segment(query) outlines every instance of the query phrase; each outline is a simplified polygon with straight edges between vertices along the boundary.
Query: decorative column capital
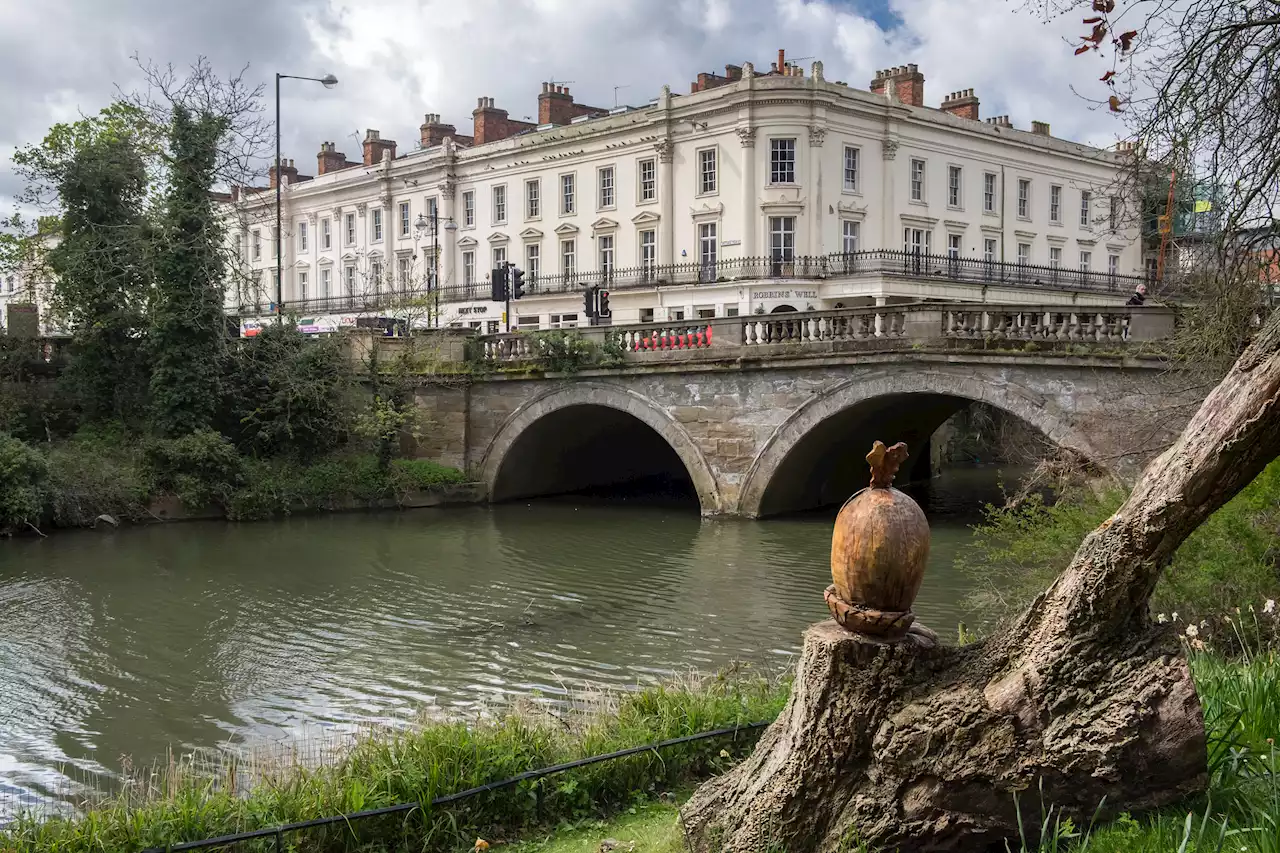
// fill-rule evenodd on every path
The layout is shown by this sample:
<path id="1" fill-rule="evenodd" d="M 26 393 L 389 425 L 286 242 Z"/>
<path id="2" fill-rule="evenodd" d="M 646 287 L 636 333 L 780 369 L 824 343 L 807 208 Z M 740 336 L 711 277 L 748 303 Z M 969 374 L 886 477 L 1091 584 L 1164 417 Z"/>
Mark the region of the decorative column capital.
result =
<path id="1" fill-rule="evenodd" d="M 365 202 L 360 202 L 356 204 L 356 209 L 358 216 L 362 218 L 366 216 L 368 207 L 368 204 Z"/>
<path id="2" fill-rule="evenodd" d="M 892 160 L 896 159 L 897 151 L 899 147 L 899 143 L 895 140 L 889 139 L 882 140 L 882 155 L 884 160 Z"/>
<path id="3" fill-rule="evenodd" d="M 457 181 L 453 176 L 448 176 L 437 186 L 443 198 L 452 200 L 456 197 Z"/>
<path id="4" fill-rule="evenodd" d="M 313 227 L 317 225 L 318 221 L 318 213 L 313 211 L 308 214 L 307 217 L 309 224 Z"/>
<path id="5" fill-rule="evenodd" d="M 738 127 L 736 131 L 743 148 L 753 148 L 755 144 L 756 127 Z"/>
<path id="6" fill-rule="evenodd" d="M 669 163 L 673 162 L 675 145 L 669 138 L 665 138 L 654 144 L 654 148 L 658 155 L 659 161 L 663 163 Z"/>
<path id="7" fill-rule="evenodd" d="M 331 213 L 335 220 L 340 220 L 343 212 L 343 207 L 340 205 L 333 207 Z"/>
<path id="8" fill-rule="evenodd" d="M 827 132 L 826 128 L 820 127 L 812 127 L 808 130 L 810 147 L 822 147 L 824 142 L 825 136 Z"/>

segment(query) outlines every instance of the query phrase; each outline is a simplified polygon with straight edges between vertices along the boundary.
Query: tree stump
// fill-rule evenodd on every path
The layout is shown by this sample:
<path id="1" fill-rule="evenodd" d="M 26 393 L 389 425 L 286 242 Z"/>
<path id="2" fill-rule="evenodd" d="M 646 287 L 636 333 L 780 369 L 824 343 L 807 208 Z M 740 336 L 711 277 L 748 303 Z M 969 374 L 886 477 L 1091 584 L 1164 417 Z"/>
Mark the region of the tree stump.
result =
<path id="1" fill-rule="evenodd" d="M 1070 565 L 1020 617 L 982 643 L 949 649 L 916 623 L 899 641 L 875 640 L 826 621 L 807 630 L 789 703 L 746 762 L 701 786 L 681 812 L 690 847 L 698 853 L 829 853 L 857 845 L 909 851 L 975 851 L 1018 834 L 1015 793 L 1021 796 L 1025 826 L 1037 827 L 1041 804 L 1084 823 L 1102 806 L 1102 814 L 1159 807 L 1201 789 L 1208 779 L 1203 716 L 1180 644 L 1172 631 L 1151 621 L 1147 604 L 1160 572 L 1189 533 L 1251 480 L 1280 452 L 1280 312 L 1275 312 L 1219 386 L 1206 399 L 1175 445 L 1150 465 L 1122 508 L 1084 539 Z"/>
<path id="2" fill-rule="evenodd" d="M 1045 803 L 1086 821 L 1105 799 L 1131 809 L 1161 806 L 1201 789 L 1206 781 L 1205 739 L 1200 707 L 1177 640 L 1167 630 L 1081 666 L 1054 667 L 1053 681 L 1034 687 L 1022 671 L 1002 672 L 984 647 L 946 648 L 917 623 L 900 642 L 884 642 L 848 632 L 830 620 L 807 629 L 791 697 L 780 718 L 766 731 L 752 756 L 730 772 L 703 785 L 682 811 L 683 822 L 698 853 L 786 851 L 796 853 L 851 849 L 859 842 L 898 851 L 970 851 L 1018 834 L 1014 792 L 1025 792 L 1021 805 L 1025 824 L 1038 827 L 1042 780 Z"/>

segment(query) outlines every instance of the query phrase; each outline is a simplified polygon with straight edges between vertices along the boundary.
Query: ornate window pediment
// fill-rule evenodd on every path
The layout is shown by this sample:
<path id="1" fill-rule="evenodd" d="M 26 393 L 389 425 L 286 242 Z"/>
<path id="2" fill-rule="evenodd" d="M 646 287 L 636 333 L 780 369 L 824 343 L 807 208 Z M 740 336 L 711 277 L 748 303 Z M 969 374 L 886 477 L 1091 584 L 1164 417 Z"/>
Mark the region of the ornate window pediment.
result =
<path id="1" fill-rule="evenodd" d="M 570 223 L 564 223 L 555 228 L 555 233 L 562 236 L 569 236 L 578 234 L 580 230 L 577 226 Z"/>
<path id="2" fill-rule="evenodd" d="M 617 221 L 606 217 L 602 217 L 591 224 L 593 233 L 599 233 L 603 232 L 616 231 L 618 227 Z"/>
<path id="3" fill-rule="evenodd" d="M 689 208 L 691 216 L 694 221 L 708 221 L 718 219 L 723 215 L 724 207 L 723 203 L 718 203 L 714 206 L 704 203 L 703 205 Z"/>
<path id="4" fill-rule="evenodd" d="M 499 232 L 495 231 L 488 236 L 487 241 L 488 242 L 495 245 L 508 243 L 510 240 L 510 236 L 503 232 Z"/>
<path id="5" fill-rule="evenodd" d="M 472 248 L 478 245 L 478 241 L 472 236 L 469 235 L 460 239 L 457 244 L 461 248 Z"/>
<path id="6" fill-rule="evenodd" d="M 631 218 L 634 225 L 646 225 L 656 223 L 660 220 L 660 215 L 651 211 L 644 211 Z"/>
<path id="7" fill-rule="evenodd" d="M 541 230 L 533 227 L 529 227 L 520 232 L 520 236 L 523 240 L 530 241 L 534 241 L 541 240 L 544 235 Z"/>

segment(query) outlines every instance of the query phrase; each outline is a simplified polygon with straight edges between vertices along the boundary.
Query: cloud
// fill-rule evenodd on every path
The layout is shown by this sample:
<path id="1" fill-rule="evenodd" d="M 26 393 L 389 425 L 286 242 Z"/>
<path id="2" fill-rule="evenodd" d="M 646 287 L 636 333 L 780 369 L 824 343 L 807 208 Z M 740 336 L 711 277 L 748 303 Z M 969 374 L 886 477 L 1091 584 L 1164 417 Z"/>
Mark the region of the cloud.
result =
<path id="1" fill-rule="evenodd" d="M 1088 91 L 1098 75 L 1088 59 L 1073 57 L 1065 40 L 1077 35 L 1077 24 L 1059 19 L 1046 22 L 1011 5 L 983 0 L 558 0 L 228 0 L 215 4 L 161 0 L 45 0 L 39 5 L 6 3 L 0 16 L 0 156 L 41 137 L 51 123 L 98 110 L 112 99 L 115 84 L 128 90 L 139 82 L 130 54 L 183 66 L 203 54 L 225 73 L 249 65 L 249 77 L 270 86 L 274 72 L 318 76 L 334 72 L 342 82 L 334 91 L 301 81 L 285 81 L 282 99 L 284 152 L 309 171 L 321 141 L 330 140 L 355 157 L 364 129 L 376 128 L 407 150 L 416 143 L 423 114 L 435 111 L 467 133 L 477 96 L 490 96 L 515 118 L 536 117 L 536 96 L 545 80 L 567 81 L 578 101 L 603 106 L 646 103 L 665 84 L 684 92 L 697 73 L 751 60 L 764 70 L 782 46 L 790 57 L 821 58 L 827 77 L 865 89 L 876 69 L 914 61 L 926 76 L 926 102 L 935 106 L 950 90 L 976 88 L 984 115 L 1009 114 L 1020 128 L 1034 119 L 1051 122 L 1055 135 L 1107 145 L 1119 131 L 1119 123 L 1072 92 L 1073 83 Z M 7 208 L 20 185 L 6 164 L 0 166 L 0 208 Z"/>

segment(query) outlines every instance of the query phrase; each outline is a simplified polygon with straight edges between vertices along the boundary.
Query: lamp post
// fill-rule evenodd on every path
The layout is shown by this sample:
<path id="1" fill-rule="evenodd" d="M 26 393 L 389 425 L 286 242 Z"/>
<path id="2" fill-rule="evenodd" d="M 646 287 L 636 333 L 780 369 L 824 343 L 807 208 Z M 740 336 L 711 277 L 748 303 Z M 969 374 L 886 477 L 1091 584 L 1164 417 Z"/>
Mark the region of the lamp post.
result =
<path id="1" fill-rule="evenodd" d="M 283 240 L 282 221 L 281 127 L 280 86 L 282 79 L 308 80 L 321 83 L 325 88 L 330 89 L 337 85 L 338 81 L 334 75 L 329 74 L 322 78 L 307 77 L 275 73 L 275 110 L 276 114 L 275 129 L 275 234 L 276 262 L 276 296 L 275 305 L 277 322 L 283 323 L 283 291 L 282 244 Z"/>
<path id="2" fill-rule="evenodd" d="M 434 325 L 439 326 L 439 283 L 438 279 L 439 265 L 439 224 L 438 209 L 433 205 L 429 222 L 421 213 L 414 226 L 419 236 L 429 225 L 432 235 L 432 264 L 431 271 L 428 281 L 428 296 L 433 302 Z M 453 218 L 449 216 L 444 227 L 447 231 L 454 232 L 458 227 Z"/>

